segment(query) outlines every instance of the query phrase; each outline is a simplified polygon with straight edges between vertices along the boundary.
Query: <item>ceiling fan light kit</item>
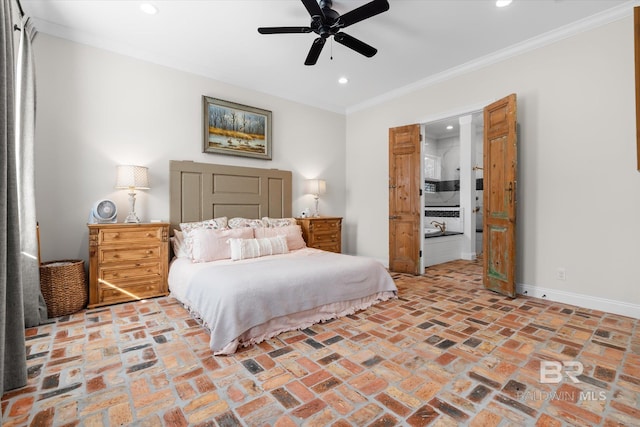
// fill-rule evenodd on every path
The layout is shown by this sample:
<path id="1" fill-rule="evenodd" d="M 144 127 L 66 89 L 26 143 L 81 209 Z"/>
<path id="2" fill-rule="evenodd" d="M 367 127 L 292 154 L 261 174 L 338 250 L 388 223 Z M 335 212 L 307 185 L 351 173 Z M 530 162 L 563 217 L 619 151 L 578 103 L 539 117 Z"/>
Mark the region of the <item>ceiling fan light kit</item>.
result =
<path id="1" fill-rule="evenodd" d="M 332 9 L 332 0 L 320 0 L 318 4 L 315 0 L 301 0 L 311 17 L 311 25 L 304 27 L 261 27 L 257 29 L 260 34 L 282 34 L 315 33 L 319 36 L 314 40 L 306 58 L 305 65 L 315 65 L 328 37 L 333 36 L 335 41 L 367 57 L 372 57 L 377 53 L 377 49 L 343 32 L 344 28 L 389 10 L 389 4 L 387 0 L 374 0 L 348 12 L 342 15 Z"/>

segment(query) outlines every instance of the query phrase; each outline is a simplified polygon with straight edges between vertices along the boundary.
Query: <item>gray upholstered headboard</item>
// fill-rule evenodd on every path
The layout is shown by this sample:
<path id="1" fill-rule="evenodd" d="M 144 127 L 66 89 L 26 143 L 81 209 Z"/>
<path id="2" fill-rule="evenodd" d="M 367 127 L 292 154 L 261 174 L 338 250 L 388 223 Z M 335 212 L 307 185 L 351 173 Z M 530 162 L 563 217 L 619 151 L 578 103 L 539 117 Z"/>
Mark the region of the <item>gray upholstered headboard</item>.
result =
<path id="1" fill-rule="evenodd" d="M 276 218 L 291 217 L 292 207 L 292 175 L 290 171 L 211 164 L 188 161 L 170 161 L 170 214 L 171 230 L 178 228 L 179 223 L 197 221 L 224 216 L 228 217 L 261 218 L 267 216 Z"/>

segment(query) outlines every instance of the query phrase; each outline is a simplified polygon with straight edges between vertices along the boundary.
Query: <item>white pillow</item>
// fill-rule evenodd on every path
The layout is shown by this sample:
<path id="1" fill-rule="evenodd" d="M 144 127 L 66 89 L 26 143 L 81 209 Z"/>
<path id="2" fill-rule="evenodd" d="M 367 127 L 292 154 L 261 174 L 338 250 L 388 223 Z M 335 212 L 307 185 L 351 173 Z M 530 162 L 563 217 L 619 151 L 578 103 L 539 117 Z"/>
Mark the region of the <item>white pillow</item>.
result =
<path id="1" fill-rule="evenodd" d="M 302 236 L 302 230 L 300 225 L 289 225 L 287 226 L 281 226 L 269 228 L 264 227 L 262 228 L 257 228 L 254 230 L 255 238 L 265 238 L 279 236 L 283 236 L 286 238 L 287 244 L 289 250 L 295 250 L 305 248 L 306 244 Z"/>
<path id="2" fill-rule="evenodd" d="M 187 252 L 185 247 L 184 240 L 184 233 L 178 230 L 174 229 L 173 232 L 174 236 L 170 238 L 172 245 L 173 252 L 175 257 L 180 258 L 184 257 L 188 258 L 191 256 Z"/>
<path id="3" fill-rule="evenodd" d="M 207 262 L 231 258 L 231 251 L 229 241 L 232 238 L 249 239 L 253 238 L 253 228 L 242 228 L 240 229 L 227 229 L 223 230 L 207 229 L 197 229 L 190 232 L 192 241 L 192 262 Z"/>
<path id="4" fill-rule="evenodd" d="M 255 239 L 246 239 L 234 238 L 230 239 L 231 255 L 231 260 L 239 260 L 264 256 L 271 255 L 288 253 L 288 249 L 286 239 L 284 236 L 277 236 L 275 237 Z"/>

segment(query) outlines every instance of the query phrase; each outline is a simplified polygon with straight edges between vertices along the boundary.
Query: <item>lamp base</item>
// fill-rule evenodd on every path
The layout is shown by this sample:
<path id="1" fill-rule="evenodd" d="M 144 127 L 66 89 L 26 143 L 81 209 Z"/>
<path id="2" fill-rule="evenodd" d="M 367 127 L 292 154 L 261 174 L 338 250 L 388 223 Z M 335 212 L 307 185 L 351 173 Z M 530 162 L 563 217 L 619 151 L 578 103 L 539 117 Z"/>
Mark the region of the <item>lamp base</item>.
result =
<path id="1" fill-rule="evenodd" d="M 140 223 L 140 221 L 135 212 L 135 192 L 136 191 L 132 190 L 129 193 L 129 201 L 130 211 L 124 222 L 127 223 Z"/>
<path id="2" fill-rule="evenodd" d="M 318 217 L 320 216 L 319 211 L 318 204 L 319 200 L 319 196 L 318 195 L 314 195 L 315 203 L 315 210 L 313 216 L 314 217 Z"/>
<path id="3" fill-rule="evenodd" d="M 140 220 L 135 213 L 136 212 L 130 212 L 123 222 L 128 223 L 140 223 Z"/>

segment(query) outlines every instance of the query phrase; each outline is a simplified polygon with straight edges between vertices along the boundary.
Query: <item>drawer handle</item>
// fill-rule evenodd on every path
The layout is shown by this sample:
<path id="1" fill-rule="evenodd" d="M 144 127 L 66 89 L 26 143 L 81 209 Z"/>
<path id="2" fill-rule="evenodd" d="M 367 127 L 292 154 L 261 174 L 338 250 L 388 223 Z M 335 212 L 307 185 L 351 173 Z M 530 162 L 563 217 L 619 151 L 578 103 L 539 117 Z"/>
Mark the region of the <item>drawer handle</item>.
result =
<path id="1" fill-rule="evenodd" d="M 146 237 L 152 237 L 152 234 L 150 233 L 146 233 Z"/>
<path id="2" fill-rule="evenodd" d="M 120 237 L 119 234 L 120 233 L 114 233 L 113 236 L 114 239 L 116 239 Z"/>
<path id="3" fill-rule="evenodd" d="M 147 250 L 146 252 L 147 254 L 151 254 L 154 252 L 151 250 Z"/>

